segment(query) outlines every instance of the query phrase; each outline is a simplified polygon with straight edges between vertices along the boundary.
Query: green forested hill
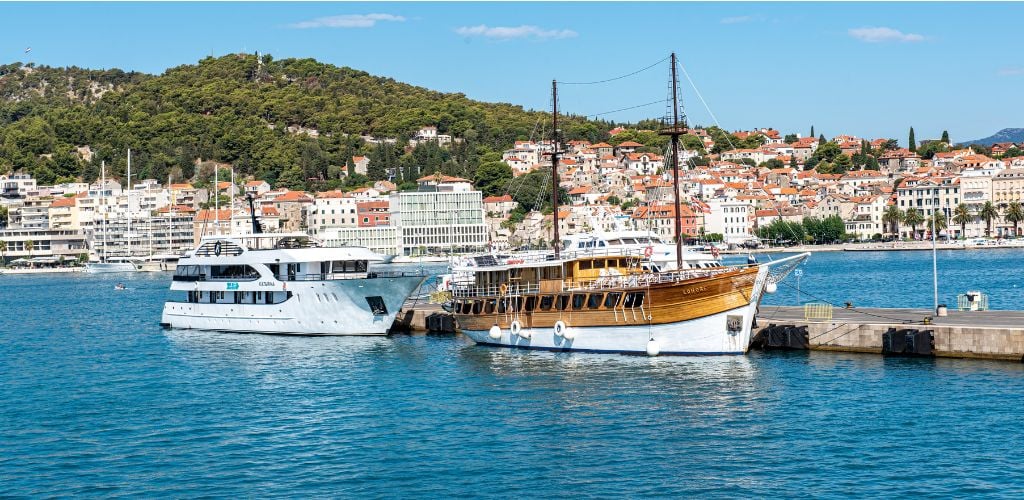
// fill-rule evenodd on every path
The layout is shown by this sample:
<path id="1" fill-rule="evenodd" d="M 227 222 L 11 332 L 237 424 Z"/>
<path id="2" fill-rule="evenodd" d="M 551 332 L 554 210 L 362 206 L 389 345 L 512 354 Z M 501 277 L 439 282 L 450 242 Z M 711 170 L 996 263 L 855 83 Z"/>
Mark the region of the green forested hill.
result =
<path id="1" fill-rule="evenodd" d="M 124 172 L 126 148 L 133 149 L 133 174 L 165 180 L 170 173 L 175 181 L 193 179 L 197 160 L 231 163 L 237 172 L 297 187 L 321 188 L 335 183 L 341 166 L 349 163 L 352 155 L 367 154 L 371 156 L 371 177 L 383 176 L 383 167 L 392 167 L 405 176 L 436 171 L 472 177 L 477 166 L 518 139 L 536 138 L 550 116 L 509 104 L 481 103 L 457 93 L 440 93 L 351 69 L 304 59 L 273 60 L 269 55 L 232 54 L 170 69 L 158 76 L 119 71 L 10 65 L 0 66 L 0 172 L 21 171 L 33 174 L 42 184 L 79 177 L 90 181 L 99 175 L 100 160 L 105 160 L 113 176 Z M 424 125 L 436 125 L 440 131 L 466 140 L 447 151 L 427 145 L 407 154 L 402 147 L 404 140 Z M 561 124 L 565 139 L 604 140 L 611 124 L 570 117 Z M 399 146 L 379 149 L 360 140 L 360 134 L 399 138 Z M 74 148 L 89 145 L 95 155 L 90 163 L 80 159 Z M 286 131 L 291 125 L 319 131 L 319 138 Z"/>

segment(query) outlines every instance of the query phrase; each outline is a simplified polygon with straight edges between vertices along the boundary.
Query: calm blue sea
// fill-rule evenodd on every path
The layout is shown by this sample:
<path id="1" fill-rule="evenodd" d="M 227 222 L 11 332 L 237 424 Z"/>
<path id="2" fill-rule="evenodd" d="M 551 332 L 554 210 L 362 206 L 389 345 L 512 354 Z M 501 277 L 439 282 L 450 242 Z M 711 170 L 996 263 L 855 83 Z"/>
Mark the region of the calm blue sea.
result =
<path id="1" fill-rule="evenodd" d="M 388 338 L 300 338 L 163 330 L 157 325 L 169 275 L 0 277 L 0 496 L 290 497 L 645 496 L 944 496 L 1024 494 L 1020 400 L 1024 400 L 1024 365 L 981 361 L 888 359 L 873 355 L 755 353 L 745 357 L 663 358 L 560 354 L 482 348 L 452 336 L 396 336 Z M 930 253 L 817 254 L 805 266 L 801 289 L 835 301 L 851 300 L 860 305 L 931 306 Z M 975 287 L 992 294 L 994 306 L 1022 308 L 1022 251 L 945 252 L 939 257 L 944 297 Z M 782 286 L 772 301 L 795 300 L 795 291 Z M 117 280 L 127 281 L 130 290 L 114 292 Z"/>

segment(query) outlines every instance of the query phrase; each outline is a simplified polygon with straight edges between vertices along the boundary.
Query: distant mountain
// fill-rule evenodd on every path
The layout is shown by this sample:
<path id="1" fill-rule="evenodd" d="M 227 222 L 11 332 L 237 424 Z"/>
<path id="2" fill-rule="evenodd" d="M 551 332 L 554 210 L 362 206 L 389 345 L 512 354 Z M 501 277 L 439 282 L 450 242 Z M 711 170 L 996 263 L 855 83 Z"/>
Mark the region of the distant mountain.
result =
<path id="1" fill-rule="evenodd" d="M 963 144 L 979 144 L 989 146 L 996 143 L 1007 142 L 1019 143 L 1024 142 L 1024 128 L 1005 128 L 990 136 L 982 139 L 968 141 L 964 141 Z"/>

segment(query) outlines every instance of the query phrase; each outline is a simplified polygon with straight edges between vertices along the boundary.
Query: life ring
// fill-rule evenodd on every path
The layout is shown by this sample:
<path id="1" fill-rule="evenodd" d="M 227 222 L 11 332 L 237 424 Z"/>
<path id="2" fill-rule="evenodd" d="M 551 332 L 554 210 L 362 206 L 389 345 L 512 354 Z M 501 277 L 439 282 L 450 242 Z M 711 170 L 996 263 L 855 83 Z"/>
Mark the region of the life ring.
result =
<path id="1" fill-rule="evenodd" d="M 644 256 L 648 258 L 652 256 L 653 254 L 653 247 L 651 246 L 647 246 L 644 251 Z"/>
<path id="2" fill-rule="evenodd" d="M 563 321 L 559 320 L 554 325 L 553 331 L 555 335 L 559 337 L 563 336 L 566 330 L 567 326 Z"/>
<path id="3" fill-rule="evenodd" d="M 506 283 L 502 283 L 499 288 L 500 295 L 504 296 L 507 292 L 508 291 L 508 287 Z"/>
<path id="4" fill-rule="evenodd" d="M 522 330 L 522 326 L 519 320 L 512 320 L 510 327 L 510 331 L 512 335 L 519 336 Z"/>

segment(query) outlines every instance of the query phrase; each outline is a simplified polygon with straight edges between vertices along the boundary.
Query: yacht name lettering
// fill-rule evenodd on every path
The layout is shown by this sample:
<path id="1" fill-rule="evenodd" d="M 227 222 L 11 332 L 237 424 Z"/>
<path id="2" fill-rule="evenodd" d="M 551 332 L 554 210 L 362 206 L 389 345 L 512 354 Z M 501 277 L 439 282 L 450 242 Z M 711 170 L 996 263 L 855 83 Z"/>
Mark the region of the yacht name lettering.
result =
<path id="1" fill-rule="evenodd" d="M 707 291 L 707 287 L 705 286 L 697 286 L 699 287 L 694 287 L 688 288 L 683 290 L 683 294 L 686 295 L 694 294 L 695 293 L 699 293 Z"/>
<path id="2" fill-rule="evenodd" d="M 267 287 L 271 287 L 276 286 L 275 282 L 269 281 L 261 281 L 257 283 L 260 286 Z"/>

